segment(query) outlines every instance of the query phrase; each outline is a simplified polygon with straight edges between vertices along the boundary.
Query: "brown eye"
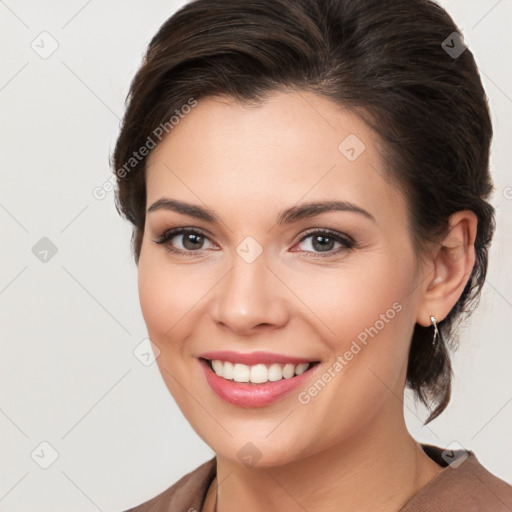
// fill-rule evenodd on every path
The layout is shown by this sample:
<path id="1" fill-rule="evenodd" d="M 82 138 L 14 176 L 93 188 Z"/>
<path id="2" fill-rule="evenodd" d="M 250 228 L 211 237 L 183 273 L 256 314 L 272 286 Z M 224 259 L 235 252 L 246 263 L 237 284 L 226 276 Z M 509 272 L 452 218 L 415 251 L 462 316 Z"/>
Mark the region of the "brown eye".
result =
<path id="1" fill-rule="evenodd" d="M 205 238 L 201 235 L 193 233 L 185 233 L 187 234 L 177 235 L 178 236 L 182 236 L 182 244 L 186 250 L 201 249 Z"/>
<path id="2" fill-rule="evenodd" d="M 310 252 L 314 256 L 331 256 L 345 250 L 351 250 L 354 246 L 354 241 L 347 236 L 340 233 L 329 231 L 318 231 L 310 232 L 301 238 L 300 243 L 301 244 L 307 240 L 306 248 L 301 249 L 306 252 Z M 337 243 L 339 247 L 335 247 Z"/>
<path id="3" fill-rule="evenodd" d="M 160 244 L 165 244 L 169 251 L 184 254 L 188 254 L 200 251 L 212 247 L 204 247 L 205 241 L 210 242 L 208 237 L 198 230 L 182 228 L 165 231 L 158 239 L 154 240 L 155 243 Z"/>

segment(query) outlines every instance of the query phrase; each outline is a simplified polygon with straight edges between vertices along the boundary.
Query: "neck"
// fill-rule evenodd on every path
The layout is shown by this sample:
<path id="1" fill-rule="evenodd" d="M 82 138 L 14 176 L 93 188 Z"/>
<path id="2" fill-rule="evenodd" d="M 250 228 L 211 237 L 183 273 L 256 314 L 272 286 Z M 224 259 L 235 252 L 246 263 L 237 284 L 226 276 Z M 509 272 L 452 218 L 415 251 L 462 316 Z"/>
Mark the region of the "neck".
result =
<path id="1" fill-rule="evenodd" d="M 393 424 L 376 419 L 374 423 L 350 438 L 315 454 L 280 466 L 247 468 L 217 454 L 217 477 L 214 483 L 217 494 L 217 511 L 232 512 L 242 510 L 246 512 L 310 511 L 334 512 L 363 511 L 395 512 L 400 509 L 414 494 L 439 473 L 441 468 L 428 457 L 410 435 L 400 413 L 400 420 Z M 212 492 L 204 510 L 214 510 L 216 492 Z"/>

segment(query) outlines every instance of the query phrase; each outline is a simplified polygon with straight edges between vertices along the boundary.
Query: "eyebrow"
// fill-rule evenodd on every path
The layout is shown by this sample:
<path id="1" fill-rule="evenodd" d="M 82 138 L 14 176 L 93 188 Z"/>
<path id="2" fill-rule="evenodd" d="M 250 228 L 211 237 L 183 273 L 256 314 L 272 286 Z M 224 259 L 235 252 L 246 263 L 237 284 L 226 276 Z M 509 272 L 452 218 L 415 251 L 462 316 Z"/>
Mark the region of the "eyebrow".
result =
<path id="1" fill-rule="evenodd" d="M 332 200 L 326 201 L 305 203 L 288 208 L 279 213 L 277 220 L 277 225 L 289 224 L 327 212 L 338 211 L 357 213 L 375 222 L 374 216 L 362 208 L 348 201 Z M 208 208 L 173 199 L 162 197 L 152 204 L 147 210 L 148 213 L 160 210 L 168 210 L 193 217 L 211 223 L 220 223 L 220 218 Z"/>

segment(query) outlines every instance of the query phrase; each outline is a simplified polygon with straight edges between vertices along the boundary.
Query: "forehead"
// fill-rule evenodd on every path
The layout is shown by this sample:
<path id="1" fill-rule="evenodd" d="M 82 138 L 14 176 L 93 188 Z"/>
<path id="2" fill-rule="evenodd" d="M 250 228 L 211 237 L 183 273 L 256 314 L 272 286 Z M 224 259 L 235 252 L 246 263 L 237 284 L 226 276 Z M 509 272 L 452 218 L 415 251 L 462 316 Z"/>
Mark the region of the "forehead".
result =
<path id="1" fill-rule="evenodd" d="M 196 203 L 201 200 L 227 210 L 231 205 L 250 210 L 255 214 L 271 208 L 282 209 L 283 203 L 292 204 L 301 200 L 342 199 L 357 203 L 366 208 L 370 206 L 377 216 L 393 209 L 396 213 L 405 214 L 404 199 L 386 174 L 379 150 L 380 139 L 357 115 L 318 95 L 304 92 L 279 92 L 271 95 L 259 105 L 246 105 L 225 97 L 211 97 L 200 100 L 173 128 L 151 154 L 147 163 L 147 203 L 153 202 L 163 195 L 176 197 Z"/>

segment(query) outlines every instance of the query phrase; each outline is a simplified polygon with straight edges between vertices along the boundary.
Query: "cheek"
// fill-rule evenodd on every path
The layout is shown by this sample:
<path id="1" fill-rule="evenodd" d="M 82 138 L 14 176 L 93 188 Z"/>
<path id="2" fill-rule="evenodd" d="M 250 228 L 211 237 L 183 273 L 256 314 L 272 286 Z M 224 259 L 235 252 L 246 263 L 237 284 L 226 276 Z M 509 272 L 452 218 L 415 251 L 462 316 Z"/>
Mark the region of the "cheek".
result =
<path id="1" fill-rule="evenodd" d="M 409 342 L 414 324 L 414 309 L 410 287 L 415 273 L 413 259 L 398 261 L 392 257 L 377 259 L 364 266 L 364 270 L 348 269 L 320 277 L 319 273 L 314 286 L 303 284 L 300 294 L 309 289 L 308 304 L 326 327 L 324 340 L 332 352 L 327 367 L 335 377 L 325 375 L 334 382 L 330 387 L 332 394 L 329 399 L 343 408 L 347 407 L 354 412 L 371 404 L 375 405 L 386 397 L 391 390 L 400 395 L 406 368 Z"/>
<path id="2" fill-rule="evenodd" d="M 356 338 L 361 332 L 361 339 L 366 331 L 374 326 L 383 333 L 399 325 L 398 317 L 404 317 L 404 307 L 411 299 L 410 283 L 413 279 L 414 268 L 410 260 L 397 262 L 391 257 L 373 257 L 362 263 L 358 262 L 357 266 L 326 270 L 322 269 L 294 276 L 294 291 L 321 321 L 325 327 L 326 338 L 341 349 L 348 339 Z"/>
<path id="3" fill-rule="evenodd" d="M 160 337 L 173 326 L 177 312 L 175 308 L 168 306 L 177 304 L 177 288 L 171 285 L 160 272 L 145 259 L 141 258 L 139 265 L 138 282 L 139 298 L 142 312 L 149 334 L 157 334 L 157 339 L 152 339 L 152 341 L 158 344 Z"/>
<path id="4" fill-rule="evenodd" d="M 176 332 L 182 321 L 195 305 L 199 303 L 205 292 L 204 280 L 199 278 L 199 273 L 185 270 L 178 271 L 164 262 L 162 258 L 154 255 L 147 251 L 147 253 L 141 252 L 138 274 L 138 287 L 139 297 L 142 313 L 149 332 L 156 336 L 154 342 L 162 341 L 169 336 L 176 337 Z"/>
<path id="5" fill-rule="evenodd" d="M 168 265 L 164 266 L 161 261 L 148 251 L 145 255 L 143 251 L 139 260 L 138 277 L 138 290 L 141 309 L 149 337 L 159 350 L 159 354 L 156 361 L 162 376 L 169 390 L 182 410 L 186 410 L 190 405 L 183 391 L 182 383 L 186 382 L 187 374 L 182 364 L 187 346 L 186 341 L 186 332 L 181 332 L 186 324 L 187 314 L 191 308 L 200 298 L 199 292 L 184 272 L 171 272 Z"/>

